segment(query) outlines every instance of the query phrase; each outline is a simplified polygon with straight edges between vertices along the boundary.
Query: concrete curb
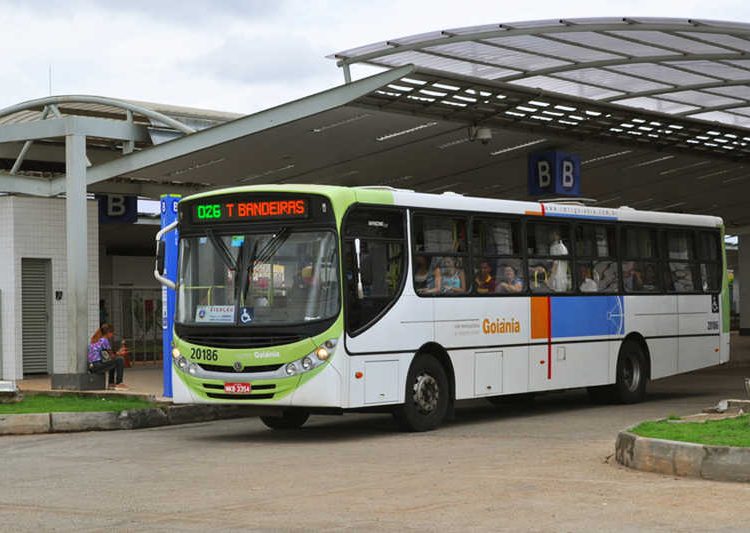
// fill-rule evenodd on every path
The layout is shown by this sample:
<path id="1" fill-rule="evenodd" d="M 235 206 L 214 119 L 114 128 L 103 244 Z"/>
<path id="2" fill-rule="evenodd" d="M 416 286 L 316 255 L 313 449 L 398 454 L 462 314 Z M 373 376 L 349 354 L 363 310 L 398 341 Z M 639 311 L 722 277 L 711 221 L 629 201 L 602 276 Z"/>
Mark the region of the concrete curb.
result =
<path id="1" fill-rule="evenodd" d="M 662 474 L 702 478 L 708 480 L 750 482 L 750 448 L 722 446 L 713 446 L 642 437 L 627 430 L 618 434 L 616 445 L 615 456 L 618 463 L 633 469 Z"/>
<path id="2" fill-rule="evenodd" d="M 135 429 L 202 422 L 225 419 L 257 416 L 261 414 L 269 414 L 269 410 L 250 406 L 226 405 L 164 405 L 151 408 L 101 412 L 62 412 L 0 415 L 0 435 L 21 435 L 50 433 Z"/>

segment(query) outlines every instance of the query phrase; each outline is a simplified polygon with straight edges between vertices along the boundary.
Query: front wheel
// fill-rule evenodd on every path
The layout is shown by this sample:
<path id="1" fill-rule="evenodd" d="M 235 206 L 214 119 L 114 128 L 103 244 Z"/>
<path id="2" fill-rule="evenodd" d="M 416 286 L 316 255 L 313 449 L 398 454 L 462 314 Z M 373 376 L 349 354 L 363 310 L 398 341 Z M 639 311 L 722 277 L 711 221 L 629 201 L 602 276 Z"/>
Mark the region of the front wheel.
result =
<path id="1" fill-rule="evenodd" d="M 301 428 L 308 419 L 310 415 L 308 412 L 300 410 L 288 410 L 283 412 L 281 416 L 260 416 L 261 421 L 269 428 L 276 430 L 288 430 Z"/>
<path id="2" fill-rule="evenodd" d="M 416 356 L 408 372 L 406 386 L 405 403 L 394 410 L 394 416 L 400 428 L 405 431 L 420 432 L 432 430 L 439 426 L 444 420 L 449 410 L 451 400 L 449 382 L 444 368 L 433 356 L 426 354 L 421 354 Z"/>

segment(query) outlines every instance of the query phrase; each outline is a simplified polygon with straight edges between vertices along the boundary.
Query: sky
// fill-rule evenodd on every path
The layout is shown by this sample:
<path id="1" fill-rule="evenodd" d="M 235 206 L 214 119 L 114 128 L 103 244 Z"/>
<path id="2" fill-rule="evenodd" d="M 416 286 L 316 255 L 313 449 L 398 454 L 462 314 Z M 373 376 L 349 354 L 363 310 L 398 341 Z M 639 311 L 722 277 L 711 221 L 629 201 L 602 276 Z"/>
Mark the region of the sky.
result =
<path id="1" fill-rule="evenodd" d="M 742 0 L 576 1 L 432 1 L 223 0 L 204 2 L 196 0 L 125 0 L 120 2 L 75 0 L 0 0 L 2 54 L 0 60 L 0 108 L 51 94 L 89 94 L 251 114 L 343 83 L 343 75 L 333 60 L 325 58 L 334 52 L 396 37 L 456 27 L 544 19 L 609 16 L 698 18 L 750 22 L 750 2 Z M 372 69 L 353 68 L 355 78 L 372 73 Z"/>

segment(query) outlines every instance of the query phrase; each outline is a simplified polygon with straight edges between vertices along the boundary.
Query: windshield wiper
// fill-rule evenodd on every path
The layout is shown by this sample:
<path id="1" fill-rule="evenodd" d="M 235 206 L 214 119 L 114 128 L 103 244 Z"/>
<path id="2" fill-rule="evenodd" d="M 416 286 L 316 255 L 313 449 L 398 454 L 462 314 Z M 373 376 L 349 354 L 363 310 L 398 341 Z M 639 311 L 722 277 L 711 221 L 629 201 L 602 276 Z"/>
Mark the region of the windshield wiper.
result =
<path id="1" fill-rule="evenodd" d="M 258 253 L 257 246 L 258 241 L 256 240 L 251 254 L 247 262 L 247 268 L 245 269 L 243 264 L 243 271 L 246 270 L 246 274 L 243 278 L 241 292 L 241 302 L 245 303 L 250 282 L 256 265 L 260 264 L 267 261 L 274 255 L 287 239 L 290 232 L 289 227 L 284 227 L 267 242 Z M 271 277 L 274 275 L 271 272 Z"/>
<path id="2" fill-rule="evenodd" d="M 238 270 L 238 265 L 233 258 L 231 253 L 223 241 L 218 238 L 213 231 L 209 229 L 206 233 L 211 243 L 219 253 L 219 255 L 224 263 L 231 270 Z"/>

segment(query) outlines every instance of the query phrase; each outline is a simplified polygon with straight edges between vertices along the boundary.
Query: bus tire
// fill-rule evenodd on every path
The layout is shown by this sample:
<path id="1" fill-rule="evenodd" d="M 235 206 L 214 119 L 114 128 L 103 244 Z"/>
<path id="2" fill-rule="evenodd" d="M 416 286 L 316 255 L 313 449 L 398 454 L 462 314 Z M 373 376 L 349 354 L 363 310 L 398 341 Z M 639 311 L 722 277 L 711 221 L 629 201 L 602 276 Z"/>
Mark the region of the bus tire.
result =
<path id="1" fill-rule="evenodd" d="M 405 403 L 397 407 L 393 413 L 399 427 L 402 431 L 419 432 L 429 431 L 438 427 L 445 419 L 451 403 L 449 381 L 444 368 L 438 360 L 429 354 L 419 354 L 414 359 L 407 375 L 405 397 Z"/>
<path id="2" fill-rule="evenodd" d="M 308 412 L 301 410 L 285 410 L 281 416 L 260 416 L 261 421 L 270 429 L 279 430 L 285 430 L 298 429 L 302 427 L 308 419 L 310 415 Z"/>
<path id="3" fill-rule="evenodd" d="M 640 344 L 635 339 L 626 339 L 621 346 L 618 357 L 616 372 L 616 382 L 613 389 L 615 399 L 618 403 L 629 404 L 642 402 L 645 398 L 648 375 L 646 357 Z"/>

